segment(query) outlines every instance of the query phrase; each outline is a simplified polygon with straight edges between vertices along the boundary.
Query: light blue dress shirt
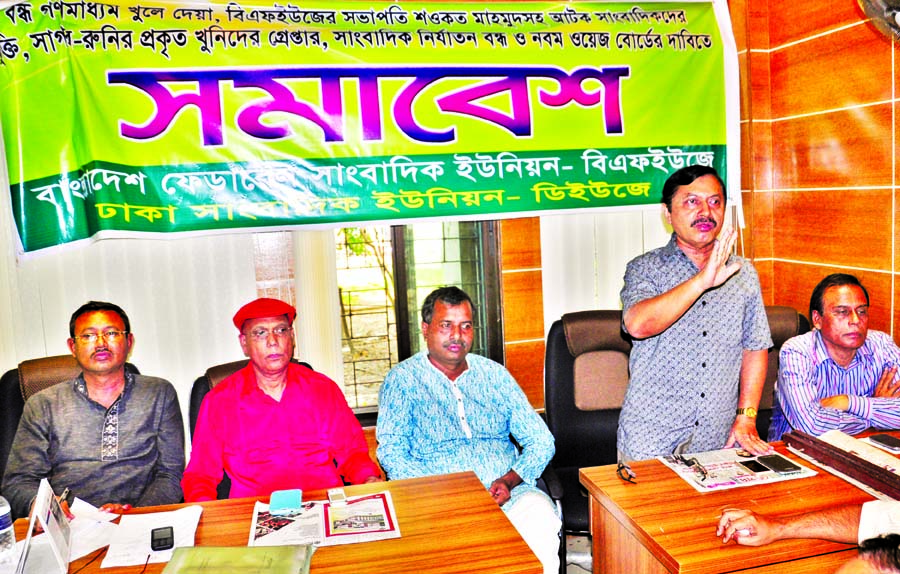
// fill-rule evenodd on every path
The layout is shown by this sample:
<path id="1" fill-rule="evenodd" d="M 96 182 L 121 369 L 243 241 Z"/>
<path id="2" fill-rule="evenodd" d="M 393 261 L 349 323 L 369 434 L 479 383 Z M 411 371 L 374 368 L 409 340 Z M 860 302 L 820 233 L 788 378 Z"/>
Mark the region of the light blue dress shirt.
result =
<path id="1" fill-rule="evenodd" d="M 378 441 L 377 456 L 389 479 L 400 479 L 473 470 L 486 488 L 512 468 L 524 481 L 511 492 L 511 504 L 527 491 L 538 491 L 533 485 L 555 453 L 554 440 L 545 423 L 535 411 L 510 373 L 500 364 L 481 356 L 469 354 L 467 358 L 468 369 L 452 382 L 429 361 L 427 351 L 423 351 L 394 367 L 386 377 L 380 391 L 379 412 L 376 433 Z M 522 451 L 510 440 L 511 435 Z"/>

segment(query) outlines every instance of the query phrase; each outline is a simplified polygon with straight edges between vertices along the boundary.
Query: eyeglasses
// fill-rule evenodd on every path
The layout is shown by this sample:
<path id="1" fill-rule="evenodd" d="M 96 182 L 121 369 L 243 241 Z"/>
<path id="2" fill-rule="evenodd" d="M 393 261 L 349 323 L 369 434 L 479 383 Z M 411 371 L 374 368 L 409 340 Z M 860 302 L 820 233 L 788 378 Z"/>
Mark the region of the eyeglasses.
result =
<path id="1" fill-rule="evenodd" d="M 848 307 L 840 307 L 831 311 L 831 314 L 836 318 L 841 320 L 845 320 L 849 318 L 851 314 L 851 309 Z M 857 316 L 861 319 L 867 318 L 868 312 L 868 306 L 859 306 L 855 311 Z"/>
<path id="2" fill-rule="evenodd" d="M 708 477 L 709 474 L 706 468 L 695 458 L 686 458 L 680 455 L 674 455 L 674 458 L 679 462 L 690 468 L 699 474 L 701 478 L 701 481 L 705 481 Z"/>
<path id="3" fill-rule="evenodd" d="M 636 483 L 635 479 L 636 475 L 635 474 L 628 465 L 621 462 L 619 462 L 617 468 L 617 474 L 619 478 L 627 482 Z"/>
<path id="4" fill-rule="evenodd" d="M 122 337 L 129 333 L 125 331 L 120 331 L 110 330 L 99 333 L 88 333 L 75 336 L 74 338 L 85 344 L 92 344 L 96 342 L 101 338 L 110 343 L 116 343 L 120 341 Z"/>
<path id="5" fill-rule="evenodd" d="M 271 330 L 265 329 L 255 329 L 249 332 L 249 336 L 256 341 L 265 341 L 269 339 L 270 334 L 279 339 L 288 336 L 292 331 L 292 327 L 288 326 L 283 327 L 277 327 Z"/>

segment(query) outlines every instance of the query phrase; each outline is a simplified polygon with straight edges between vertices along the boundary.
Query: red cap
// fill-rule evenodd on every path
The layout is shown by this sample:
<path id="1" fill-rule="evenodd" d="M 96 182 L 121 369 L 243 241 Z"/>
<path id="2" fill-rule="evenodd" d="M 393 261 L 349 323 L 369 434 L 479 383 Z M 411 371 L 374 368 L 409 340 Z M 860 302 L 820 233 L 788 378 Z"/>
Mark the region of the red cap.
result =
<path id="1" fill-rule="evenodd" d="M 241 332 L 244 322 L 250 319 L 273 317 L 287 315 L 289 322 L 293 323 L 296 316 L 296 309 L 292 306 L 280 300 L 269 298 L 259 298 L 240 308 L 233 318 L 233 323 Z"/>

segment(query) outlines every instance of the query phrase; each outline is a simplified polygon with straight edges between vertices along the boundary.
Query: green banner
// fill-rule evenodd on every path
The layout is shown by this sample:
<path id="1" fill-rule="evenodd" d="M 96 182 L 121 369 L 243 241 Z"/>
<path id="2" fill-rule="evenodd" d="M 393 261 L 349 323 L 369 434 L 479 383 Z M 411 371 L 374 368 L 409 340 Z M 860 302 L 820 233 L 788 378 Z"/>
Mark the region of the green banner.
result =
<path id="1" fill-rule="evenodd" d="M 277 3 L 98 2 L 58 1 L 15 4 L 0 11 L 0 114 L 15 222 L 24 253 L 95 237 L 118 237 L 136 233 L 200 232 L 259 227 L 394 222 L 417 218 L 492 218 L 506 215 L 658 203 L 663 180 L 676 168 L 695 163 L 711 165 L 726 175 L 726 113 L 724 48 L 712 2 L 609 3 L 605 2 L 422 3 L 348 2 Z"/>

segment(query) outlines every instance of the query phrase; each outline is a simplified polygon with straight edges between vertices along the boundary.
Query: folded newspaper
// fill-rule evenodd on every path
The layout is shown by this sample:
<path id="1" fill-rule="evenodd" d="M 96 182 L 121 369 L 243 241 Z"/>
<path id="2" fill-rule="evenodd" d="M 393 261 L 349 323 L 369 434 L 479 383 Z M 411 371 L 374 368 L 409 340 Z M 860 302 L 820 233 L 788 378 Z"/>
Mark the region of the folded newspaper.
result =
<path id="1" fill-rule="evenodd" d="M 346 502 L 339 505 L 321 501 L 306 502 L 299 513 L 275 516 L 270 514 L 268 504 L 256 501 L 248 546 L 268 546 L 305 544 L 323 546 L 373 541 L 401 537 L 389 491 L 370 495 L 347 498 Z"/>
<path id="2" fill-rule="evenodd" d="M 731 448 L 686 455 L 670 455 L 657 458 L 674 471 L 698 492 L 708 492 L 809 477 L 817 474 L 817 472 L 802 465 L 796 465 L 801 469 L 793 474 L 783 475 L 755 463 L 757 458 L 740 449 Z"/>
<path id="3" fill-rule="evenodd" d="M 164 569 L 162 574 L 220 574 L 224 572 L 231 574 L 257 574 L 262 571 L 271 574 L 308 574 L 314 547 L 304 546 L 288 546 L 249 548 L 245 547 L 217 547 L 205 546 L 176 548 L 172 558 Z"/>

